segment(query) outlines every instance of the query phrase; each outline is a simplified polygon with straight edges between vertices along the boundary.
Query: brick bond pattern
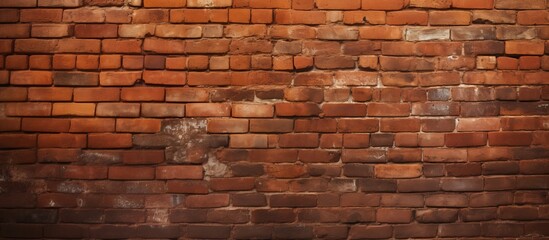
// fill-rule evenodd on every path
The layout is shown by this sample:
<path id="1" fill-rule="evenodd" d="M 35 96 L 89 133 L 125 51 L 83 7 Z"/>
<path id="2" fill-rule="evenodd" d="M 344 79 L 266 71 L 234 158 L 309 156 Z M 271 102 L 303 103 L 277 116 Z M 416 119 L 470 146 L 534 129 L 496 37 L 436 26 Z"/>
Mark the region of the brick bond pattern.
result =
<path id="1" fill-rule="evenodd" d="M 547 237 L 549 233 L 549 72 L 549 17 L 546 0 L 143 0 L 0 0 L 0 236 L 6 238 L 222 238 L 332 239 L 393 238 L 454 238 Z"/>

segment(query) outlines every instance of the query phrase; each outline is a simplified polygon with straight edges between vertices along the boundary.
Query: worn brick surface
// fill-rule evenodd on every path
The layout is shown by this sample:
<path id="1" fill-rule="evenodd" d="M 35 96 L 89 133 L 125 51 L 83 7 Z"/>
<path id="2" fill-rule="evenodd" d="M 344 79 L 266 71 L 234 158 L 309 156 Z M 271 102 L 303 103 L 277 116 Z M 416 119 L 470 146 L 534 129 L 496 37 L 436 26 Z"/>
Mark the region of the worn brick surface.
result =
<path id="1" fill-rule="evenodd" d="M 468 239 L 545 239 L 549 237 L 549 36 L 549 3 L 544 0 L 0 0 L 0 238 L 5 239 Z"/>

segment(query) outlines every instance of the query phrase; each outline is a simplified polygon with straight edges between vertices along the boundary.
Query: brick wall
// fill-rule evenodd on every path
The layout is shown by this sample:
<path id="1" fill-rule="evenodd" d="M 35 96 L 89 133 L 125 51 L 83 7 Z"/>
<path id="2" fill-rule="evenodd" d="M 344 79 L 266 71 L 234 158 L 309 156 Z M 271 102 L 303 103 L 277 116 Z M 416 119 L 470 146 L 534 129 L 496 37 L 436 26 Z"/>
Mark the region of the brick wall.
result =
<path id="1" fill-rule="evenodd" d="M 504 238 L 549 236 L 549 72 L 549 3 L 544 0 L 142 0 L 0 0 L 0 238 L 203 238 L 349 239 L 372 238 Z"/>

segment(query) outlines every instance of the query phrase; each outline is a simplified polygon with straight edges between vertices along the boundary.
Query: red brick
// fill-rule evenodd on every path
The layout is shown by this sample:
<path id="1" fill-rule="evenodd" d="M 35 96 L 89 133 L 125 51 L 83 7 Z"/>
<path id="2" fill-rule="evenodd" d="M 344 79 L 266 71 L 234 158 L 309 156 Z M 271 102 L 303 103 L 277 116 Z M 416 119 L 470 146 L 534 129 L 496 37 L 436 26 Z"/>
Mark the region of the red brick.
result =
<path id="1" fill-rule="evenodd" d="M 87 144 L 86 143 L 86 136 L 82 134 L 40 134 L 38 137 L 38 147 L 43 148 L 85 148 Z"/>
<path id="2" fill-rule="evenodd" d="M 142 40 L 114 40 L 108 39 L 102 41 L 102 49 L 101 47 L 102 52 L 107 53 L 141 53 L 142 51 L 142 47 L 143 43 Z"/>
<path id="3" fill-rule="evenodd" d="M 69 132 L 80 132 L 84 133 L 99 132 L 113 132 L 115 129 L 115 119 L 95 118 L 78 118 L 76 119 L 71 119 L 70 128 Z"/>
<path id="4" fill-rule="evenodd" d="M 57 52 L 62 53 L 99 53 L 100 51 L 101 40 L 83 39 L 61 39 L 60 41 L 59 39 L 59 43 L 57 46 Z"/>
<path id="5" fill-rule="evenodd" d="M 383 223 L 408 223 L 412 221 L 412 211 L 408 209 L 395 209 L 385 208 L 381 208 L 377 210 L 376 215 L 376 221 Z"/>
<path id="6" fill-rule="evenodd" d="M 21 119 L 17 118 L 0 118 L 0 132 L 18 131 L 22 129 L 21 123 Z"/>
<path id="7" fill-rule="evenodd" d="M 155 164 L 162 163 L 165 159 L 163 150 L 133 150 L 127 151 L 122 152 L 121 157 L 122 162 L 125 164 L 137 165 L 144 164 Z M 130 135 L 131 140 L 131 134 L 116 134 L 121 136 Z"/>
<path id="8" fill-rule="evenodd" d="M 138 103 L 98 103 L 97 106 L 96 115 L 100 117 L 138 117 L 140 113 L 140 104 Z"/>
<path id="9" fill-rule="evenodd" d="M 190 117 L 221 117 L 226 116 L 226 117 L 230 116 L 230 112 L 231 110 L 230 105 L 221 103 L 193 103 L 191 104 L 187 104 L 186 107 L 186 115 Z"/>
<path id="10" fill-rule="evenodd" d="M 0 37 L 5 38 L 28 38 L 30 35 L 30 25 L 26 24 L 1 24 L 0 26 L 1 34 L 0 32 Z"/>
<path id="11" fill-rule="evenodd" d="M 229 194 L 210 194 L 206 195 L 192 195 L 187 197 L 185 201 L 186 206 L 189 208 L 208 208 L 225 207 L 229 205 Z"/>
<path id="12" fill-rule="evenodd" d="M 365 116 L 366 114 L 367 106 L 363 104 L 325 104 L 322 106 L 322 110 L 324 114 L 324 116 L 329 117 L 336 117 L 334 116 L 343 117 L 356 117 Z"/>
<path id="13" fill-rule="evenodd" d="M 267 148 L 269 144 L 269 142 L 268 135 L 250 134 L 241 134 L 237 135 L 231 135 L 230 138 L 230 144 L 231 148 Z"/>
<path id="14" fill-rule="evenodd" d="M 4 2 L 0 3 L 0 7 L 36 7 L 36 5 L 37 5 L 35 0 L 8 0 L 6 1 L 2 1 Z"/>
<path id="15" fill-rule="evenodd" d="M 214 178 L 210 180 L 210 188 L 214 191 L 244 191 L 253 189 L 255 186 L 255 179 L 250 177 L 251 178 Z"/>
<path id="16" fill-rule="evenodd" d="M 294 124 L 293 120 L 285 119 L 268 119 L 262 120 L 256 119 L 258 120 L 250 120 L 250 132 L 267 133 L 287 132 L 291 132 L 293 129 Z"/>
<path id="17" fill-rule="evenodd" d="M 304 11 L 288 10 L 275 10 L 275 22 L 279 24 L 300 24 L 311 25 L 324 24 L 326 21 L 326 14 L 323 12 Z"/>
<path id="18" fill-rule="evenodd" d="M 78 24 L 74 27 L 74 31 L 75 37 L 80 38 L 116 38 L 117 36 L 118 30 L 118 26 L 114 24 Z"/>
<path id="19" fill-rule="evenodd" d="M 46 193 L 38 196 L 37 201 L 37 206 L 40 207 L 67 208 L 76 207 L 77 205 L 76 200 L 76 196 L 72 195 L 73 194 L 53 193 Z"/>
<path id="20" fill-rule="evenodd" d="M 22 125 L 21 129 L 24 131 L 41 132 L 69 132 L 70 121 L 67 119 L 59 119 L 37 118 L 24 118 L 22 121 Z"/>
<path id="21" fill-rule="evenodd" d="M 394 164 L 392 165 L 375 165 L 375 173 L 376 177 L 381 178 L 413 178 L 417 177 L 422 176 L 421 165 L 417 164 L 413 164 L 401 165 Z"/>
<path id="22" fill-rule="evenodd" d="M 101 72 L 100 75 L 100 85 L 105 86 L 132 86 L 139 79 L 141 79 L 141 72 Z"/>
<path id="23" fill-rule="evenodd" d="M 28 56 L 24 55 L 10 55 L 5 58 L 5 68 L 11 70 L 26 70 L 28 67 Z"/>
<path id="24" fill-rule="evenodd" d="M 275 105 L 276 116 L 281 116 L 315 116 L 320 114 L 320 110 L 318 106 L 318 105 L 310 103 L 279 103 Z"/>
<path id="25" fill-rule="evenodd" d="M 87 180 L 96 179 L 106 179 L 108 175 L 107 176 L 108 171 L 108 167 L 102 166 L 84 166 L 68 165 L 70 166 L 66 166 L 63 170 L 63 177 L 70 179 L 89 179 Z"/>
<path id="26" fill-rule="evenodd" d="M 497 60 L 497 67 L 498 69 L 507 70 L 514 70 L 518 69 L 518 59 L 509 57 L 498 57 Z"/>
<path id="27" fill-rule="evenodd" d="M 298 119 L 295 123 L 295 131 L 298 132 L 336 132 L 337 125 L 337 121 L 333 119 L 314 119 L 308 120 L 302 119 Z"/>
<path id="28" fill-rule="evenodd" d="M 531 144 L 532 140 L 532 134 L 528 132 L 492 132 L 488 134 L 488 139 L 490 146 L 528 146 Z"/>
<path id="29" fill-rule="evenodd" d="M 500 128 L 500 119 L 498 118 L 462 118 L 458 120 L 457 126 L 457 130 L 460 131 L 498 131 Z"/>
<path id="30" fill-rule="evenodd" d="M 141 115 L 144 117 L 184 117 L 185 112 L 185 108 L 183 104 L 155 103 L 143 103 L 142 106 L 141 111 Z"/>
<path id="31" fill-rule="evenodd" d="M 132 88 L 123 88 L 121 92 L 121 100 L 126 101 L 132 102 L 133 101 L 141 101 L 139 102 L 148 101 L 164 101 L 165 97 L 164 98 L 165 93 L 164 88 L 146 87 L 136 87 Z"/>
<path id="32" fill-rule="evenodd" d="M 138 9 L 133 12 L 133 22 L 131 23 L 157 23 L 168 22 L 169 14 L 169 10 L 167 9 Z"/>
<path id="33" fill-rule="evenodd" d="M 343 145 L 343 135 L 341 134 L 322 134 L 320 137 L 320 147 L 323 148 L 341 148 Z"/>
<path id="34" fill-rule="evenodd" d="M 484 133 L 451 133 L 453 134 L 448 134 L 445 136 L 446 140 L 446 146 L 451 147 L 459 147 L 478 146 L 482 146 L 486 145 L 487 141 L 487 135 Z"/>
<path id="35" fill-rule="evenodd" d="M 208 132 L 215 133 L 244 133 L 248 131 L 248 126 L 249 124 L 248 120 L 240 119 L 212 119 L 208 120 L 208 127 L 207 125 Z"/>
<path id="36" fill-rule="evenodd" d="M 155 175 L 154 167 L 139 167 L 117 166 L 109 167 L 108 175 L 109 179 L 120 180 L 143 180 L 154 179 Z"/>
<path id="37" fill-rule="evenodd" d="M 29 91 L 29 100 L 34 101 L 71 101 L 72 99 L 73 89 L 69 88 L 30 88 Z"/>
<path id="38" fill-rule="evenodd" d="M 29 148 L 36 147 L 37 141 L 37 135 L 33 134 L 4 134 L 0 135 L 0 148 Z"/>
<path id="39" fill-rule="evenodd" d="M 385 24 L 385 17 L 386 15 L 384 11 L 345 11 L 343 17 L 343 22 L 346 24 L 361 24 L 366 23 L 373 24 Z"/>
<path id="40" fill-rule="evenodd" d="M 34 55 L 29 57 L 29 63 L 30 69 L 35 70 L 44 70 L 51 69 L 51 57 L 46 55 Z"/>
<path id="41" fill-rule="evenodd" d="M 157 167 L 156 170 L 156 175 L 157 179 L 202 179 L 203 177 L 203 171 L 202 167 L 198 166 L 167 166 L 163 167 Z"/>
<path id="42" fill-rule="evenodd" d="M 104 133 L 100 134 L 88 134 L 88 148 L 125 148 L 132 147 L 132 138 L 131 134 L 117 134 Z"/>
<path id="43" fill-rule="evenodd" d="M 11 87 L 1 87 L 0 90 L 0 101 L 6 102 L 17 101 L 26 101 L 27 99 L 27 91 L 25 88 Z"/>
<path id="44" fill-rule="evenodd" d="M 6 116 L 27 116 L 31 117 L 42 116 L 50 116 L 51 114 L 52 107 L 51 103 L 6 103 L 5 106 L 5 112 Z"/>
<path id="45" fill-rule="evenodd" d="M 318 147 L 319 141 L 319 139 L 318 134 L 299 133 L 301 134 L 288 134 L 280 135 L 279 138 L 279 146 L 285 148 L 311 148 Z"/>
<path id="46" fill-rule="evenodd" d="M 167 191 L 171 193 L 178 193 L 199 194 L 207 194 L 209 190 L 208 187 L 207 182 L 203 181 L 193 181 L 185 180 L 181 181 L 177 180 L 171 180 L 173 181 L 168 181 L 166 187 L 167 187 Z"/>

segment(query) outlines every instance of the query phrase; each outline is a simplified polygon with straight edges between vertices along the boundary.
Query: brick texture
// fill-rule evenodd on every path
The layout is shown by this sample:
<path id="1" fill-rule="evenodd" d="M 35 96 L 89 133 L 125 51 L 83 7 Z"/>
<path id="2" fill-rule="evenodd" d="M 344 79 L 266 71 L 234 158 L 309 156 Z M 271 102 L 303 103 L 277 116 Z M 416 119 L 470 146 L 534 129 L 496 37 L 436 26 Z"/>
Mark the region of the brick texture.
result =
<path id="1" fill-rule="evenodd" d="M 0 0 L 0 239 L 440 239 L 549 239 L 549 3 L 545 0 Z"/>

